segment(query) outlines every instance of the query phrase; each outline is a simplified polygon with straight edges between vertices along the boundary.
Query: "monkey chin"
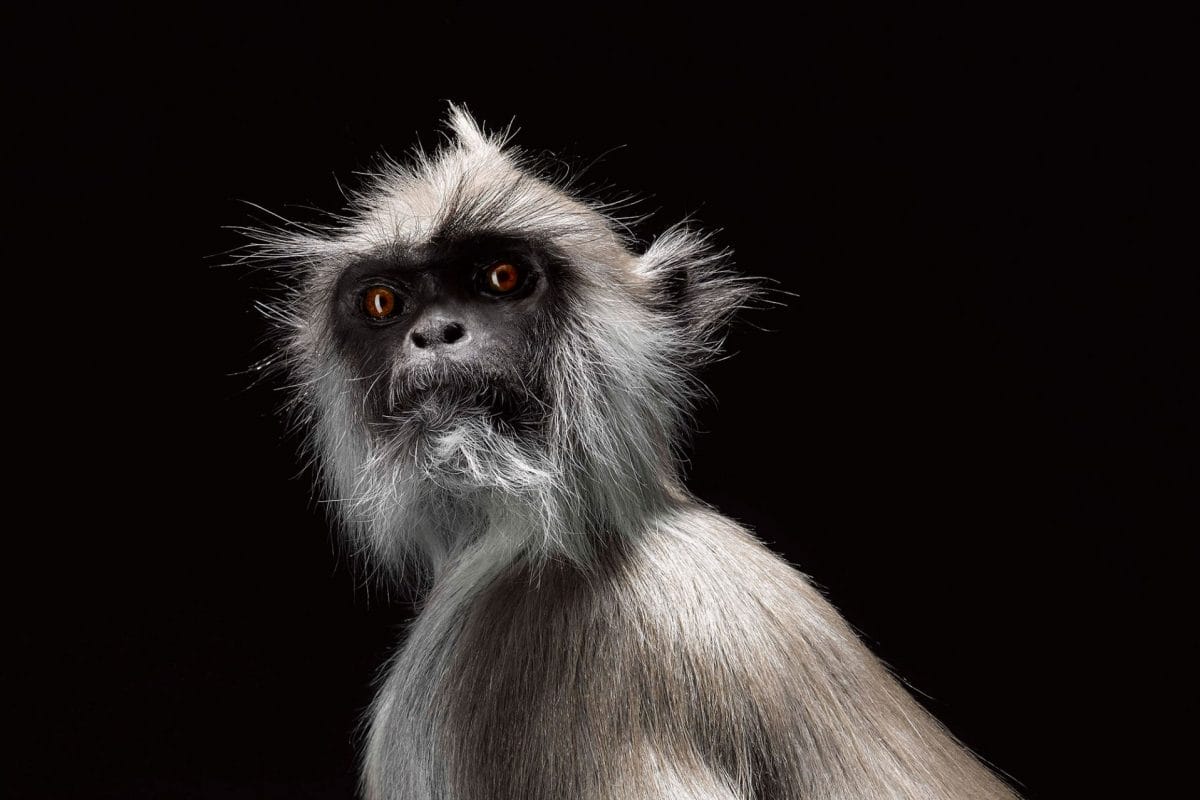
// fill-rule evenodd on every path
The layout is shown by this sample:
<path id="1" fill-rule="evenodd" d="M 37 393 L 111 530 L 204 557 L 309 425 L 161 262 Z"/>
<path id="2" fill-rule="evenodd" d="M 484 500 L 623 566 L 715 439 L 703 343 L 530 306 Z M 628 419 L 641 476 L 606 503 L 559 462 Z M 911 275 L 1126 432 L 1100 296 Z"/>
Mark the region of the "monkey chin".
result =
<path id="1" fill-rule="evenodd" d="M 544 461 L 543 433 L 547 417 L 545 405 L 525 391 L 496 382 L 449 381 L 408 387 L 394 396 L 392 406 L 382 419 L 378 431 L 389 444 L 394 458 L 406 461 L 427 478 L 446 488 L 468 489 L 494 485 L 506 476 L 542 474 L 545 468 L 532 466 Z"/>

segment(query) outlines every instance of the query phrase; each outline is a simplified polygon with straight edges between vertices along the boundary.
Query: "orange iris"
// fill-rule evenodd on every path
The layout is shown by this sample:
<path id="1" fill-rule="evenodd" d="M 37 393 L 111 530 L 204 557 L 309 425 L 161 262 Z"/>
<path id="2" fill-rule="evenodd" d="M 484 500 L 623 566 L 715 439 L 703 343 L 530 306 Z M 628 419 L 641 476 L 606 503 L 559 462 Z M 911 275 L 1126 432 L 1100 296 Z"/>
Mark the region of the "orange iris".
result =
<path id="1" fill-rule="evenodd" d="M 364 296 L 364 306 L 368 315 L 377 319 L 383 319 L 391 316 L 395 309 L 396 299 L 393 291 L 386 287 L 379 286 L 369 288 Z"/>
<path id="2" fill-rule="evenodd" d="M 488 286 L 491 291 L 501 294 L 509 293 L 517 287 L 520 278 L 520 274 L 516 266 L 507 262 L 500 262 L 489 268 L 486 275 Z"/>

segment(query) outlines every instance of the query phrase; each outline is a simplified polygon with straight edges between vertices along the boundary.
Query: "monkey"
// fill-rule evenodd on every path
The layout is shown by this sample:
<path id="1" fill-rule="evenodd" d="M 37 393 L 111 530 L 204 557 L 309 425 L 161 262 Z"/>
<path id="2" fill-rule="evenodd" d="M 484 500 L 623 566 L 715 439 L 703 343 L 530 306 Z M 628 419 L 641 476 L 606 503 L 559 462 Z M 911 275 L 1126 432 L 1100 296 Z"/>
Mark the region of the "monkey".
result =
<path id="1" fill-rule="evenodd" d="M 690 494 L 681 477 L 681 442 L 703 388 L 697 370 L 719 354 L 731 318 L 761 295 L 761 282 L 733 270 L 730 252 L 689 222 L 675 223 L 643 246 L 607 204 L 592 200 L 512 143 L 512 130 L 488 131 L 461 104 L 449 103 L 445 140 L 430 153 L 418 147 L 405 162 L 388 158 L 347 196 L 348 210 L 319 225 L 279 224 L 253 229 L 247 258 L 268 262 L 286 275 L 280 295 L 262 306 L 280 336 L 270 367 L 288 375 L 291 412 L 306 435 L 305 449 L 351 550 L 383 581 L 418 585 L 419 611 L 381 678 L 364 734 L 360 788 L 367 800 L 690 800 L 1011 799 L 1017 796 L 911 697 L 811 582 L 743 527 Z"/>

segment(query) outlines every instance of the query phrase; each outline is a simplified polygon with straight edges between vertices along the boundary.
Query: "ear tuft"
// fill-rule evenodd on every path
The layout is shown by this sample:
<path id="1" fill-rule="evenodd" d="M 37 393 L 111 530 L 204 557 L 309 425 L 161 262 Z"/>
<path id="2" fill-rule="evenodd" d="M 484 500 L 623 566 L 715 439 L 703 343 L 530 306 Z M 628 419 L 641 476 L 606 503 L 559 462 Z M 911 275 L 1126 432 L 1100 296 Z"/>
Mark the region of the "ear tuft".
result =
<path id="1" fill-rule="evenodd" d="M 647 280 L 657 306 L 676 320 L 694 359 L 703 362 L 718 354 L 728 325 L 739 311 L 753 304 L 762 292 L 758 280 L 738 274 L 731 269 L 731 252 L 714 248 L 710 236 L 687 228 L 681 223 L 670 228 L 655 240 L 637 262 L 635 270 Z"/>

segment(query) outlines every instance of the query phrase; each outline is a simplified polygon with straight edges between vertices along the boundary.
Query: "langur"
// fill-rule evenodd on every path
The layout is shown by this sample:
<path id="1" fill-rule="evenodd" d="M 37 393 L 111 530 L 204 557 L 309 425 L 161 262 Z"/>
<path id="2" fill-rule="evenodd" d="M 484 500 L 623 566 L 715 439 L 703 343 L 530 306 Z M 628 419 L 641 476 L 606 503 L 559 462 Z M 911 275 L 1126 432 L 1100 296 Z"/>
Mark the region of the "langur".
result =
<path id="1" fill-rule="evenodd" d="M 420 581 L 421 609 L 381 680 L 364 743 L 362 786 L 368 800 L 831 800 L 1016 798 L 909 695 L 815 588 L 745 529 L 693 497 L 681 482 L 679 440 L 699 392 L 695 369 L 718 353 L 725 325 L 756 293 L 756 282 L 735 273 L 709 237 L 684 225 L 673 226 L 642 248 L 605 206 L 585 199 L 511 146 L 508 134 L 485 131 L 461 106 L 450 105 L 448 140 L 433 153 L 417 151 L 407 163 L 385 162 L 342 215 L 322 227 L 288 225 L 254 232 L 253 257 L 274 262 L 288 274 L 286 294 L 265 307 L 282 334 L 276 363 L 285 370 L 321 483 L 353 547 L 382 575 Z"/>

